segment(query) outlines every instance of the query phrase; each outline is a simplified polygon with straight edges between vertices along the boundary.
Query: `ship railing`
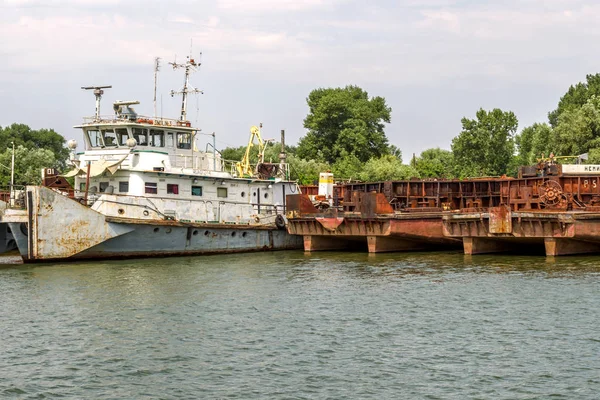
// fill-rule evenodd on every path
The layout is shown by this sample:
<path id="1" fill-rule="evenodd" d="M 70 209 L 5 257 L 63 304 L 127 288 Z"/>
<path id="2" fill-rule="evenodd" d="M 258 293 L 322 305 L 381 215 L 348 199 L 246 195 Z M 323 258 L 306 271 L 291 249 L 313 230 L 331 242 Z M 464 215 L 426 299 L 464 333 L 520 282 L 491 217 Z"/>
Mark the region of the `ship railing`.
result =
<path id="1" fill-rule="evenodd" d="M 25 209 L 25 199 L 26 185 L 13 185 L 12 187 L 6 186 L 0 187 L 0 201 L 2 201 L 6 208 L 19 209 Z"/>
<path id="2" fill-rule="evenodd" d="M 214 153 L 202 153 L 202 155 L 196 155 L 176 154 L 170 156 L 171 165 L 177 168 L 187 168 L 200 171 L 204 170 L 221 172 L 226 170 L 225 161 L 219 158 L 215 160 L 211 157 L 206 158 L 208 154 L 212 155 Z M 206 159 L 202 160 L 203 156 Z"/>
<path id="3" fill-rule="evenodd" d="M 249 203 L 240 201 L 217 199 L 197 199 L 193 200 L 187 199 L 176 199 L 172 197 L 158 196 L 148 197 L 145 195 L 134 195 L 122 193 L 92 192 L 87 192 L 87 204 L 85 200 L 86 194 L 84 190 L 72 190 L 69 196 L 82 204 L 86 204 L 91 207 L 98 200 L 103 201 L 101 197 L 104 195 L 112 196 L 118 200 L 119 197 L 131 199 L 133 197 L 146 201 L 138 204 L 124 201 L 123 205 L 137 207 L 141 207 L 147 209 L 149 204 L 151 209 L 155 209 L 159 214 L 163 215 L 167 214 L 165 210 L 161 210 L 155 206 L 154 200 L 184 202 L 190 204 L 185 208 L 190 208 L 191 204 L 196 203 L 201 203 L 208 205 L 214 206 L 217 214 L 221 216 L 222 210 L 222 206 L 239 206 L 246 207 L 251 206 L 254 214 L 262 217 L 275 216 L 278 214 L 285 214 L 285 207 L 280 204 Z M 62 193 L 66 196 L 67 192 Z"/>
<path id="4" fill-rule="evenodd" d="M 182 121 L 175 119 L 160 117 L 154 117 L 139 115 L 132 119 L 127 116 L 120 116 L 114 115 L 102 115 L 98 117 L 94 116 L 86 117 L 83 118 L 84 124 L 103 123 L 119 124 L 142 123 L 151 125 L 171 127 L 191 127 L 191 123 L 188 121 Z"/>

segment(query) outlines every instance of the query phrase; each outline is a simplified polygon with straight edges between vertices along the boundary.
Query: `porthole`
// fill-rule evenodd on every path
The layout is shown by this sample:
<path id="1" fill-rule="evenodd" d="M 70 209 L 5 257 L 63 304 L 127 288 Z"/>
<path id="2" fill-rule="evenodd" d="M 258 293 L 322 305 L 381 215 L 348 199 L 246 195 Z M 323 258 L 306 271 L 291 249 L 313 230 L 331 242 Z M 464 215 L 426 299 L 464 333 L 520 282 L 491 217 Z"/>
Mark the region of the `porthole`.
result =
<path id="1" fill-rule="evenodd" d="M 256 192 L 253 192 L 253 196 L 256 196 Z"/>
<path id="2" fill-rule="evenodd" d="M 245 196 L 245 192 L 242 191 L 241 193 L 241 197 L 244 198 Z"/>
<path id="3" fill-rule="evenodd" d="M 159 228 L 154 228 L 154 230 L 152 230 L 156 233 L 159 232 Z"/>
<path id="4" fill-rule="evenodd" d="M 206 236 L 207 236 L 211 233 L 209 231 L 205 231 L 204 234 Z"/>
<path id="5" fill-rule="evenodd" d="M 243 232 L 242 235 L 242 237 L 246 237 L 247 236 L 247 232 Z"/>
<path id="6" fill-rule="evenodd" d="M 194 230 L 193 233 L 194 236 L 198 235 L 199 231 L 198 233 L 198 230 Z"/>
<path id="7" fill-rule="evenodd" d="M 166 231 L 167 235 L 168 234 L 172 232 L 172 229 L 171 228 L 167 228 Z"/>
<path id="8" fill-rule="evenodd" d="M 143 213 L 144 216 L 148 216 L 149 215 L 149 211 L 148 210 L 144 210 Z"/>
<path id="9" fill-rule="evenodd" d="M 264 193 L 264 198 L 267 199 L 268 197 L 268 193 Z"/>
<path id="10" fill-rule="evenodd" d="M 235 237 L 236 236 L 236 232 L 234 230 L 231 234 L 232 237 Z"/>
<path id="11" fill-rule="evenodd" d="M 119 215 L 123 215 L 125 212 L 126 211 L 122 208 L 120 208 L 119 207 L 118 212 Z"/>

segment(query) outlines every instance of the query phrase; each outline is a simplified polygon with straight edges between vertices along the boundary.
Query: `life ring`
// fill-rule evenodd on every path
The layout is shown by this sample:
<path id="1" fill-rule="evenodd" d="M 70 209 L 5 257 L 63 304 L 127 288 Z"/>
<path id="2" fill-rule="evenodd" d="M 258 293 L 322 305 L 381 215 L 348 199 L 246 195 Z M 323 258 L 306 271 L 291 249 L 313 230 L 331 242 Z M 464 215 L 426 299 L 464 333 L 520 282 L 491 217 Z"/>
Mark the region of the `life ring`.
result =
<path id="1" fill-rule="evenodd" d="M 278 214 L 275 219 L 275 224 L 278 229 L 285 229 L 286 225 L 286 223 L 284 217 L 280 214 Z"/>

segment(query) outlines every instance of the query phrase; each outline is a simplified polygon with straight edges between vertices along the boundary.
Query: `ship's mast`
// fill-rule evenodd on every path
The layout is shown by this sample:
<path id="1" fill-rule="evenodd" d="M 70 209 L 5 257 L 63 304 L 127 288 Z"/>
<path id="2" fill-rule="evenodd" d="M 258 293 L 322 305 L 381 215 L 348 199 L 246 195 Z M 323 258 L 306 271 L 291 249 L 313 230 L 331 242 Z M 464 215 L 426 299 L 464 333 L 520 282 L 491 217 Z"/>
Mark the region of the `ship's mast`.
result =
<path id="1" fill-rule="evenodd" d="M 100 104 L 101 98 L 104 93 L 103 89 L 112 88 L 111 84 L 106 86 L 95 86 L 81 87 L 81 89 L 88 90 L 94 90 L 94 93 L 96 100 L 95 120 L 99 120 L 100 118 Z"/>
<path id="2" fill-rule="evenodd" d="M 160 57 L 156 57 L 155 59 L 154 70 L 154 96 L 153 100 L 154 108 L 154 118 L 156 118 L 157 114 L 156 102 L 157 82 L 157 78 L 160 67 Z"/>
<path id="3" fill-rule="evenodd" d="M 174 68 L 172 69 L 184 68 L 185 72 L 185 76 L 183 88 L 179 91 L 170 90 L 172 91 L 170 93 L 172 97 L 176 94 L 182 94 L 182 103 L 181 110 L 180 121 L 187 121 L 187 95 L 190 93 L 198 93 L 202 94 L 203 91 L 190 86 L 189 83 L 189 77 L 191 72 L 195 72 L 202 63 L 198 63 L 190 56 L 188 56 L 185 63 L 180 64 L 176 62 L 169 63 Z"/>

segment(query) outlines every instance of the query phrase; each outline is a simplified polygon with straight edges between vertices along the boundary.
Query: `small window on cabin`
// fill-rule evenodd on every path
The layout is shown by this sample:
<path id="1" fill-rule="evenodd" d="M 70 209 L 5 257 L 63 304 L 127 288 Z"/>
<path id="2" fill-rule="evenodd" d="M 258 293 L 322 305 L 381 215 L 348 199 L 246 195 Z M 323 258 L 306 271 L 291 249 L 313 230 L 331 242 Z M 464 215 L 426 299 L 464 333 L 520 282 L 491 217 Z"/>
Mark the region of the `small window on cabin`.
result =
<path id="1" fill-rule="evenodd" d="M 182 149 L 191 149 L 191 133 L 177 133 L 177 148 Z"/>
<path id="2" fill-rule="evenodd" d="M 217 188 L 217 197 L 226 198 L 228 194 L 227 189 L 228 188 Z"/>
<path id="3" fill-rule="evenodd" d="M 128 132 L 126 128 L 117 128 L 115 130 L 117 138 L 117 142 L 119 146 L 127 146 L 127 140 L 129 139 Z"/>
<path id="4" fill-rule="evenodd" d="M 167 194 L 173 194 L 178 195 L 179 193 L 179 191 L 178 184 L 167 184 Z"/>
<path id="5" fill-rule="evenodd" d="M 151 131 L 150 129 L 150 145 L 156 147 L 164 147 L 164 133 L 165 132 L 152 129 Z"/>
<path id="6" fill-rule="evenodd" d="M 170 132 L 166 134 L 166 146 L 170 148 L 173 148 L 174 146 L 174 134 L 171 132 Z"/>
<path id="7" fill-rule="evenodd" d="M 148 194 L 157 194 L 157 183 L 153 182 L 145 182 L 145 193 Z"/>
<path id="8" fill-rule="evenodd" d="M 100 132 L 97 130 L 87 130 L 87 134 L 90 142 L 90 146 L 93 147 L 100 147 L 101 145 Z"/>
<path id="9" fill-rule="evenodd" d="M 109 184 L 108 182 L 100 182 L 99 184 L 99 188 L 101 193 L 105 192 L 106 188 L 110 185 Z"/>
<path id="10" fill-rule="evenodd" d="M 191 191 L 192 196 L 202 196 L 202 186 L 192 186 Z"/>
<path id="11" fill-rule="evenodd" d="M 102 137 L 104 144 L 105 147 L 116 147 L 117 145 L 117 138 L 115 133 L 113 129 L 109 129 L 105 130 L 102 130 Z"/>
<path id="12" fill-rule="evenodd" d="M 119 192 L 122 193 L 127 193 L 129 190 L 129 182 L 125 181 L 121 181 L 120 183 L 119 181 Z"/>
<path id="13" fill-rule="evenodd" d="M 85 182 L 81 182 L 80 185 L 80 191 L 84 192 L 86 188 L 86 186 Z"/>
<path id="14" fill-rule="evenodd" d="M 134 128 L 133 131 L 133 136 L 136 141 L 138 145 L 145 146 L 149 145 L 148 144 L 147 129 L 138 128 Z"/>

